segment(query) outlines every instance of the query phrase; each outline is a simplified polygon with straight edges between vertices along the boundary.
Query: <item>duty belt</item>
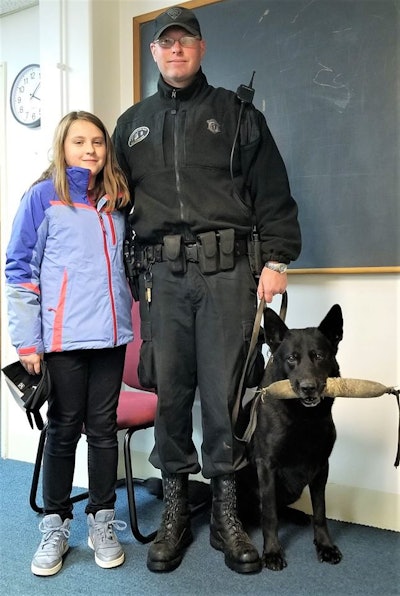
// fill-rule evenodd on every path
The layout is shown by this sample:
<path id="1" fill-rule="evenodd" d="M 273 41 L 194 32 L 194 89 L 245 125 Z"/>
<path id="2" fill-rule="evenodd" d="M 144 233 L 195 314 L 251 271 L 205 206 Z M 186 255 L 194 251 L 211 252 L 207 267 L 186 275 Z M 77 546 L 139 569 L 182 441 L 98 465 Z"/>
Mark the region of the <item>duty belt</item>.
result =
<path id="1" fill-rule="evenodd" d="M 233 269 L 236 258 L 248 254 L 248 242 L 246 238 L 235 236 L 233 229 L 216 231 L 198 234 L 196 242 L 183 242 L 181 235 L 165 235 L 163 243 L 144 246 L 135 246 L 134 256 L 136 268 L 145 269 L 155 262 L 168 262 L 172 270 L 177 273 L 184 271 L 187 262 L 198 263 L 203 273 L 213 273 L 219 271 Z"/>
<path id="2" fill-rule="evenodd" d="M 139 247 L 135 248 L 135 261 L 140 262 L 146 261 L 147 262 L 158 262 L 169 261 L 164 244 L 157 244 L 155 245 L 148 245 L 144 247 Z M 186 243 L 181 246 L 185 256 L 187 262 L 199 263 L 199 247 L 198 243 Z M 248 253 L 247 248 L 247 241 L 243 238 L 235 241 L 234 255 L 237 257 L 249 254 Z"/>

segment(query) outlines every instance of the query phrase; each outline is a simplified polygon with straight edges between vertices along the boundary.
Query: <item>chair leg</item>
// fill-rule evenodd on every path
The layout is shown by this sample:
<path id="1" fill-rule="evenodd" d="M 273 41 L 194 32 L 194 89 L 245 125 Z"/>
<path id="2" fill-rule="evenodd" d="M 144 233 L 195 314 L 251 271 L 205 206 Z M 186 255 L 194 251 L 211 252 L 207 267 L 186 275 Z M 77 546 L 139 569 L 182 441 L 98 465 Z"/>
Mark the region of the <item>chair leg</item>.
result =
<path id="1" fill-rule="evenodd" d="M 136 505 L 134 491 L 134 480 L 132 472 L 132 466 L 131 447 L 130 445 L 132 436 L 136 429 L 131 428 L 126 431 L 124 438 L 124 456 L 125 470 L 127 494 L 129 512 L 131 529 L 134 536 L 137 540 L 144 544 L 152 541 L 158 531 L 154 531 L 147 535 L 143 535 L 139 530 L 138 523 Z"/>
<path id="2" fill-rule="evenodd" d="M 38 445 L 32 480 L 30 492 L 30 507 L 36 512 L 42 514 L 44 510 L 37 502 L 37 493 L 39 482 L 44 449 L 47 435 L 47 422 L 41 432 Z M 89 494 L 88 491 L 72 496 L 70 501 L 74 503 L 88 498 Z"/>

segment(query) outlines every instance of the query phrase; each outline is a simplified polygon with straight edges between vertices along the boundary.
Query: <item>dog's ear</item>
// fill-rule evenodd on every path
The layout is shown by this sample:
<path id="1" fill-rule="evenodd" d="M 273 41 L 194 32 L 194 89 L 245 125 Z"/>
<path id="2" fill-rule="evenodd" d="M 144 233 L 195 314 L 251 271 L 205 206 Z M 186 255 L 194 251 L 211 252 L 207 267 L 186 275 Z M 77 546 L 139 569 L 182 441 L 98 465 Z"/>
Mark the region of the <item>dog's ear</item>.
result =
<path id="1" fill-rule="evenodd" d="M 288 330 L 287 326 L 274 310 L 268 307 L 264 311 L 264 329 L 265 341 L 271 350 L 273 354 L 279 346 L 282 341 Z"/>
<path id="2" fill-rule="evenodd" d="M 336 303 L 330 310 L 319 326 L 318 328 L 329 340 L 335 348 L 335 353 L 337 352 L 338 346 L 343 337 L 343 320 L 341 307 Z"/>

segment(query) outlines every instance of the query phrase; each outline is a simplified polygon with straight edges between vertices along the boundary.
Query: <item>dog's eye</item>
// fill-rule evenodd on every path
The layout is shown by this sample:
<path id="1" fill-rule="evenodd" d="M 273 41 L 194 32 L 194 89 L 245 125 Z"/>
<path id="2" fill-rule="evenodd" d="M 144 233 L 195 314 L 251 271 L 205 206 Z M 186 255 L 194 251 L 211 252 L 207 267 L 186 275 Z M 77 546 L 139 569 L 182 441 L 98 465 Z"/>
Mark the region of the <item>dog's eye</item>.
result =
<path id="1" fill-rule="evenodd" d="M 293 353 L 294 354 L 289 354 L 286 359 L 289 364 L 295 364 L 297 362 L 298 358 L 297 354 Z"/>
<path id="2" fill-rule="evenodd" d="M 324 360 L 325 356 L 326 355 L 322 352 L 315 352 L 313 355 L 315 360 L 319 361 Z"/>

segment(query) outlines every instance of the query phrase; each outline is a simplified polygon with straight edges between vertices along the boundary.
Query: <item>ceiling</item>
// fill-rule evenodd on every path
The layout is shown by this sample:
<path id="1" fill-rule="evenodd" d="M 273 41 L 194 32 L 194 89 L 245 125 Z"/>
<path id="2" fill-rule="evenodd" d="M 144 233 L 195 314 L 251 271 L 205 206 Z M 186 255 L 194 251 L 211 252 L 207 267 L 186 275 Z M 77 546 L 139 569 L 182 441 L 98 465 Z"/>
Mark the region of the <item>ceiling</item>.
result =
<path id="1" fill-rule="evenodd" d="M 0 0 L 0 17 L 5 16 L 9 14 L 17 12 L 33 6 L 39 4 L 39 0 Z"/>

